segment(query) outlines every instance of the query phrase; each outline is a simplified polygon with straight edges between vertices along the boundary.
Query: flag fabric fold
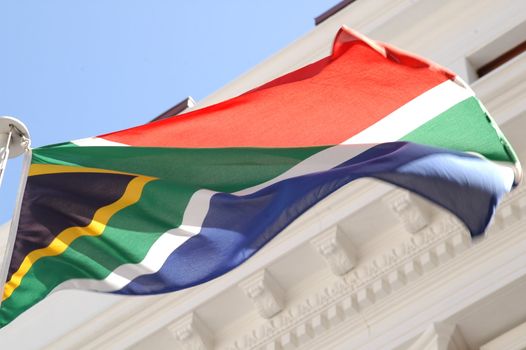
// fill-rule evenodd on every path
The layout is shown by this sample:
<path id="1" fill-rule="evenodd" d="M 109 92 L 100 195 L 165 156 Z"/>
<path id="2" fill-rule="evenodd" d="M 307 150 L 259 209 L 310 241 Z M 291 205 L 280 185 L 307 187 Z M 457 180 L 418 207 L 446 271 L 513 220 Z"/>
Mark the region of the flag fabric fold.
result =
<path id="1" fill-rule="evenodd" d="M 165 293 L 200 284 L 223 274 L 242 263 L 310 208 L 346 184 L 361 178 L 375 178 L 415 192 L 455 214 L 474 236 L 484 232 L 500 199 L 515 183 L 513 168 L 518 161 L 511 147 L 472 92 L 455 74 L 430 62 L 387 45 L 373 41 L 344 27 L 336 36 L 331 55 L 232 99 L 189 113 L 110 134 L 35 149 L 21 208 L 20 221 L 0 309 L 0 326 L 4 326 L 53 291 L 74 288 L 129 295 Z"/>

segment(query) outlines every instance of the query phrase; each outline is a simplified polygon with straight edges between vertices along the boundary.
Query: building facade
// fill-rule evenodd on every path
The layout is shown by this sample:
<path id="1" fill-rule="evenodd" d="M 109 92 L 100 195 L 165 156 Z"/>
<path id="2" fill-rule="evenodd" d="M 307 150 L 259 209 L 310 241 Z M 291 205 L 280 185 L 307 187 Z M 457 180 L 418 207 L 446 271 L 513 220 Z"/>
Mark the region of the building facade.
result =
<path id="1" fill-rule="evenodd" d="M 445 211 L 412 194 L 374 180 L 359 180 L 341 189 L 307 212 L 247 262 L 224 276 L 203 285 L 172 294 L 127 298 L 76 291 L 56 293 L 23 315 L 0 333 L 4 343 L 30 348 L 63 349 L 182 349 L 225 350 L 266 349 L 421 349 L 486 350 L 526 348 L 526 188 L 522 184 L 504 199 L 484 239 L 473 241 L 461 223 Z M 520 158 L 526 159 L 526 3 L 520 0 L 448 0 L 358 0 L 347 4 L 320 23 L 309 33 L 193 107 L 199 108 L 239 94 L 283 74 L 328 55 L 334 35 L 343 24 L 374 38 L 421 55 L 453 70 L 469 83 L 512 143 Z M 22 339 L 30 333 L 38 339 Z"/>

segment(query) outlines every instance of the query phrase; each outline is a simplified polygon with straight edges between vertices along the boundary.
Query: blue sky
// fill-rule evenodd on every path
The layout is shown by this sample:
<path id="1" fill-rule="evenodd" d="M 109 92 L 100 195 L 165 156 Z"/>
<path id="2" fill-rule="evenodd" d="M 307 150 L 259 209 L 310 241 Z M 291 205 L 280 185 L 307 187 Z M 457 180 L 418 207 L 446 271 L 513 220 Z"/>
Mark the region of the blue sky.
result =
<path id="1" fill-rule="evenodd" d="M 0 4 L 0 49 L 0 115 L 13 115 L 28 125 L 34 147 L 96 135 L 145 123 L 189 95 L 198 100 L 203 98 L 315 27 L 313 19 L 339 1 L 335 0 L 242 1 L 238 0 L 210 1 L 172 1 L 104 0 L 76 1 L 56 0 L 34 1 L 5 1 Z M 0 192 L 0 223 L 10 219 L 13 210 L 21 165 L 20 159 L 10 160 Z"/>

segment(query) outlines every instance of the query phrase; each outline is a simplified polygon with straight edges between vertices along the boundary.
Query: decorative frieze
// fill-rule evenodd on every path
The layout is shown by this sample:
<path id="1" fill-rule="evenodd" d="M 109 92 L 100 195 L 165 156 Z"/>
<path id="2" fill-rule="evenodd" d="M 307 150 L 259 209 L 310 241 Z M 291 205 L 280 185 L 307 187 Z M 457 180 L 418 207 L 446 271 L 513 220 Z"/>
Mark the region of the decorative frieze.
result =
<path id="1" fill-rule="evenodd" d="M 407 281 L 406 274 L 401 272 L 399 269 L 396 269 L 392 271 L 387 275 L 387 280 L 391 290 L 396 290 L 400 288 L 407 283 Z"/>
<path id="2" fill-rule="evenodd" d="M 283 308 L 285 304 L 285 294 L 283 290 L 276 280 L 271 275 L 267 270 L 261 270 L 256 273 L 239 284 L 245 295 L 252 301 L 258 312 L 262 317 L 268 319 L 280 312 Z"/>
<path id="3" fill-rule="evenodd" d="M 329 328 L 329 324 L 325 315 L 323 314 L 319 314 L 312 317 L 312 318 L 309 322 L 314 334 L 316 335 L 320 334 Z"/>
<path id="4" fill-rule="evenodd" d="M 371 305 L 375 302 L 375 298 L 374 295 L 370 289 L 371 288 L 365 287 L 357 292 L 356 295 L 357 301 L 360 309 L 362 309 Z"/>
<path id="5" fill-rule="evenodd" d="M 172 334 L 179 346 L 176 348 L 186 350 L 213 350 L 213 336 L 208 328 L 195 312 L 192 313 L 188 314 L 181 318 L 171 325 L 167 327 L 168 331 Z"/>
<path id="6" fill-rule="evenodd" d="M 339 323 L 344 319 L 344 315 L 341 306 L 338 304 L 334 304 L 329 307 L 326 312 L 327 318 L 329 325 L 333 326 Z"/>
<path id="7" fill-rule="evenodd" d="M 442 263 L 450 259 L 454 256 L 454 250 L 452 246 L 449 242 L 440 242 L 436 247 L 434 252 L 436 257 L 438 261 L 438 263 Z"/>
<path id="8" fill-rule="evenodd" d="M 402 243 L 372 260 L 361 262 L 347 273 L 319 292 L 302 301 L 291 304 L 280 313 L 259 326 L 256 330 L 244 336 L 227 348 L 231 350 L 258 349 L 283 349 L 284 344 L 292 348 L 301 346 L 334 327 L 355 317 L 360 313 L 397 290 L 411 283 L 469 248 L 472 244 L 469 234 L 460 221 L 450 215 L 444 213 L 435 216 L 434 220 Z M 513 195 L 501 203 L 497 218 L 507 215 L 504 207 L 510 206 L 514 220 L 526 217 L 526 189 L 520 186 Z M 439 333 L 447 329 L 437 325 Z M 284 336 L 291 333 L 295 336 Z"/>
<path id="9" fill-rule="evenodd" d="M 421 265 L 419 260 L 413 260 L 408 262 L 402 266 L 403 275 L 407 281 L 412 281 L 419 277 L 422 273 L 422 270 Z"/>
<path id="10" fill-rule="evenodd" d="M 375 299 L 376 300 L 380 299 L 388 295 L 391 291 L 391 287 L 389 283 L 387 282 L 385 278 L 380 278 L 372 283 L 371 288 L 373 294 Z"/>
<path id="11" fill-rule="evenodd" d="M 296 335 L 292 332 L 282 335 L 279 341 L 281 349 L 286 350 L 295 348 L 298 344 L 296 336 Z"/>
<path id="12" fill-rule="evenodd" d="M 358 304 L 356 300 L 355 296 L 347 296 L 349 297 L 343 299 L 340 303 L 340 305 L 342 309 L 344 317 L 347 317 L 354 316 L 359 310 Z"/>
<path id="13" fill-rule="evenodd" d="M 420 264 L 424 273 L 429 271 L 434 268 L 438 265 L 438 260 L 434 251 L 425 251 L 419 258 Z"/>
<path id="14" fill-rule="evenodd" d="M 356 263 L 356 255 L 355 250 L 349 238 L 342 232 L 338 226 L 335 226 L 315 238 L 310 242 L 316 250 L 322 257 L 333 273 L 338 276 L 343 275 L 352 269 Z"/>
<path id="15" fill-rule="evenodd" d="M 444 215 L 397 247 L 371 261 L 361 264 L 318 293 L 301 302 L 291 305 L 262 325 L 255 331 L 238 340 L 229 349 L 251 349 L 272 347 L 282 350 L 286 344 L 289 349 L 307 342 L 340 323 L 356 315 L 363 310 L 373 305 L 379 300 L 424 274 L 468 247 L 470 243 L 469 235 L 459 221 L 448 215 Z M 287 334 L 295 336 L 283 336 Z"/>
<path id="16" fill-rule="evenodd" d="M 457 254 L 463 251 L 469 247 L 470 247 L 472 243 L 471 238 L 468 234 L 460 233 L 459 233 L 450 238 L 448 242 L 452 248 L 453 250 L 453 254 Z"/>

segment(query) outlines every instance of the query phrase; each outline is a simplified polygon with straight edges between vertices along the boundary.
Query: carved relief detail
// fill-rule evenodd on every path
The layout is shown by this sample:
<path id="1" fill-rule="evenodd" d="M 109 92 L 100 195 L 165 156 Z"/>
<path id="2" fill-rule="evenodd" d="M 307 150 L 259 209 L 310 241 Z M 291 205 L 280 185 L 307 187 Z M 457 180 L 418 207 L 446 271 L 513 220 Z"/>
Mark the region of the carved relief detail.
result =
<path id="1" fill-rule="evenodd" d="M 348 237 L 340 230 L 338 226 L 335 226 L 313 239 L 311 243 L 316 250 L 323 258 L 333 273 L 338 276 L 344 275 L 354 267 L 356 263 L 356 254 L 352 243 Z"/>
<path id="2" fill-rule="evenodd" d="M 429 223 L 429 214 L 427 210 L 425 201 L 416 195 L 407 191 L 397 190 L 385 197 L 384 201 L 396 215 L 404 226 L 407 231 L 411 233 L 415 233 L 426 227 Z"/>
<path id="3" fill-rule="evenodd" d="M 253 302 L 259 314 L 264 318 L 268 319 L 280 312 L 283 308 L 285 304 L 285 295 L 283 290 L 276 280 L 271 275 L 267 270 L 260 270 L 260 271 L 240 283 L 239 286 L 247 297 Z"/>
<path id="4" fill-rule="evenodd" d="M 173 324 L 168 326 L 167 329 L 173 336 L 181 349 L 186 350 L 209 350 L 213 349 L 213 337 L 208 328 L 197 315 L 196 313 L 192 312 L 179 319 Z"/>

